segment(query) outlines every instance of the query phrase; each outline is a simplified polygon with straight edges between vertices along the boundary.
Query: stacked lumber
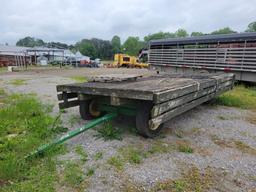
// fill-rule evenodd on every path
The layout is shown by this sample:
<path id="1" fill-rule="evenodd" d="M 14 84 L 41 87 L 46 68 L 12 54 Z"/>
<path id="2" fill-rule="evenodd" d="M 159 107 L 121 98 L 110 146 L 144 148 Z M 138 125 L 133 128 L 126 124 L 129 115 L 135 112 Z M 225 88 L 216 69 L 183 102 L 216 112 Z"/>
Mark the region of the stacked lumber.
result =
<path id="1" fill-rule="evenodd" d="M 187 78 L 192 80 L 190 85 L 183 86 L 173 89 L 169 89 L 162 91 L 155 90 L 154 95 L 154 105 L 151 111 L 151 118 L 149 124 L 151 129 L 153 130 L 158 128 L 160 124 L 197 106 L 203 103 L 212 99 L 218 95 L 228 90 L 232 89 L 234 82 L 234 74 L 221 73 L 223 74 L 203 74 L 165 75 L 173 80 L 183 78 Z"/>

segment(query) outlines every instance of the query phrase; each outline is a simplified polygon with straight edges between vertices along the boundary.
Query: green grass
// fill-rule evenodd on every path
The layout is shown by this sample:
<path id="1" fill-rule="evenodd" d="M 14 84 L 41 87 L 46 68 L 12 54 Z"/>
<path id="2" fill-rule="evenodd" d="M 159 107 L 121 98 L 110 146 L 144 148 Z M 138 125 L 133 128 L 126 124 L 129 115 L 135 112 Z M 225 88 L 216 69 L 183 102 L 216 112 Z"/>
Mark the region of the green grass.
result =
<path id="1" fill-rule="evenodd" d="M 78 83 L 80 83 L 87 82 L 87 78 L 83 76 L 73 76 L 69 78 L 77 82 Z"/>
<path id="2" fill-rule="evenodd" d="M 122 137 L 120 129 L 117 128 L 113 126 L 111 121 L 108 121 L 104 123 L 100 128 L 96 129 L 97 130 L 97 134 L 95 136 L 98 138 L 103 138 L 105 141 L 110 140 L 122 140 Z"/>
<path id="3" fill-rule="evenodd" d="M 144 157 L 144 156 L 141 150 L 137 148 L 130 146 L 127 147 L 118 149 L 120 150 L 119 151 L 124 159 L 126 161 L 127 161 L 132 164 L 140 164 L 142 161 Z"/>
<path id="4" fill-rule="evenodd" d="M 228 106 L 241 108 L 244 109 L 251 109 L 255 110 L 256 108 L 256 87 L 246 87 L 243 85 L 238 85 L 232 90 L 221 95 L 217 98 L 217 104 L 222 105 Z"/>
<path id="5" fill-rule="evenodd" d="M 95 161 L 102 159 L 103 157 L 103 152 L 97 152 L 94 156 L 94 160 L 97 160 Z"/>
<path id="6" fill-rule="evenodd" d="M 9 82 L 9 83 L 15 86 L 27 85 L 26 84 L 26 80 L 22 79 L 14 79 Z"/>
<path id="7" fill-rule="evenodd" d="M 80 157 L 81 161 L 86 162 L 88 159 L 88 154 L 87 153 L 81 145 L 77 145 L 79 146 L 76 146 L 75 151 L 79 156 L 80 154 Z"/>
<path id="8" fill-rule="evenodd" d="M 53 117 L 49 114 L 51 111 L 51 107 L 41 104 L 36 97 L 32 95 L 27 95 L 15 94 L 13 95 L 6 95 L 3 101 L 6 104 L 0 108 L 0 185 L 4 182 L 4 186 L 0 186 L 0 191 L 54 191 L 54 187 L 56 179 L 56 166 L 55 155 L 61 152 L 61 150 L 54 148 L 46 153 L 40 158 L 33 159 L 25 162 L 24 157 L 41 145 L 49 141 L 54 138 L 61 128 L 61 123 L 58 117 Z"/>
<path id="9" fill-rule="evenodd" d="M 162 191 L 181 192 L 201 192 L 208 191 L 214 184 L 214 173 L 209 169 L 204 170 L 203 174 L 198 168 L 194 167 L 191 167 L 193 168 L 189 168 L 185 173 L 184 172 L 181 178 L 174 180 L 169 179 L 169 180 L 158 182 L 155 186 L 152 191 Z"/>
<path id="10" fill-rule="evenodd" d="M 70 162 L 66 164 L 64 171 L 64 180 L 65 184 L 69 184 L 67 185 L 73 188 L 79 188 L 82 183 L 83 182 L 85 178 L 83 174 L 83 172 L 79 164 L 71 162 Z"/>
<path id="11" fill-rule="evenodd" d="M 87 168 L 86 176 L 89 177 L 93 176 L 95 172 L 95 168 L 89 168 L 88 170 Z"/>
<path id="12" fill-rule="evenodd" d="M 124 164 L 124 163 L 123 159 L 119 156 L 114 156 L 110 157 L 107 161 L 107 163 L 114 167 L 118 170 L 121 171 L 119 170 L 123 170 Z"/>

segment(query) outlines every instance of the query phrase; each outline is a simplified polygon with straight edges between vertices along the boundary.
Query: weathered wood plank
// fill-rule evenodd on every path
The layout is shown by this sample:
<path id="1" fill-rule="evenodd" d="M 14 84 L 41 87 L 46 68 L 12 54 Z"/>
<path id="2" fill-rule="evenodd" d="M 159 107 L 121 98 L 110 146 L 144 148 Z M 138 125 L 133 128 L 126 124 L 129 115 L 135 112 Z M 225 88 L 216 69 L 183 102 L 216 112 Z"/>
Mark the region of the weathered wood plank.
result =
<path id="1" fill-rule="evenodd" d="M 60 93 L 62 94 L 58 94 L 57 97 L 59 101 L 62 100 L 64 100 L 64 98 L 71 99 L 69 98 L 74 98 L 78 97 L 77 93 Z"/>
<path id="2" fill-rule="evenodd" d="M 149 123 L 150 128 L 154 130 L 155 129 L 156 129 L 163 123 L 171 119 L 176 116 L 181 114 L 203 103 L 215 97 L 217 95 L 214 93 L 210 93 L 212 94 L 207 95 L 192 101 L 192 102 L 187 103 L 181 106 L 166 112 L 165 113 L 150 120 Z M 219 93 L 222 91 L 225 91 L 230 89 L 230 87 L 225 87 L 221 89 L 220 88 Z"/>
<path id="3" fill-rule="evenodd" d="M 160 115 L 161 114 L 174 108 L 181 105 L 201 97 L 208 94 L 215 92 L 217 93 L 219 90 L 220 89 L 224 88 L 222 87 L 231 86 L 233 83 L 233 81 L 229 81 L 222 83 L 217 87 L 217 86 L 218 85 L 210 87 L 194 92 L 188 94 L 172 100 L 170 100 L 166 102 L 155 105 L 153 107 L 151 111 L 151 117 L 155 117 Z"/>
<path id="4" fill-rule="evenodd" d="M 78 106 L 80 102 L 79 100 L 73 100 L 71 101 L 59 103 L 59 109 L 63 109 L 73 107 Z"/>

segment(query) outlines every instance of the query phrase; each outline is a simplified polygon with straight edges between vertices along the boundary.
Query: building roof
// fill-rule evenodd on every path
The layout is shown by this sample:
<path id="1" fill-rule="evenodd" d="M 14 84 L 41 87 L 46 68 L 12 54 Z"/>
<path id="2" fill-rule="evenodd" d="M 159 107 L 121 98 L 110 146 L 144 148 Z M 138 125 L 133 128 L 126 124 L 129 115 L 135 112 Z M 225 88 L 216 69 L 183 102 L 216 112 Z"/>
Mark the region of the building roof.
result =
<path id="1" fill-rule="evenodd" d="M 245 41 L 256 41 L 256 32 L 251 32 L 253 33 L 235 33 L 231 34 L 213 35 L 208 35 L 192 37 L 182 38 L 160 39 L 162 40 L 151 40 L 149 43 L 150 47 L 152 45 L 182 45 L 197 44 L 201 44 L 220 43 L 238 42 Z"/>

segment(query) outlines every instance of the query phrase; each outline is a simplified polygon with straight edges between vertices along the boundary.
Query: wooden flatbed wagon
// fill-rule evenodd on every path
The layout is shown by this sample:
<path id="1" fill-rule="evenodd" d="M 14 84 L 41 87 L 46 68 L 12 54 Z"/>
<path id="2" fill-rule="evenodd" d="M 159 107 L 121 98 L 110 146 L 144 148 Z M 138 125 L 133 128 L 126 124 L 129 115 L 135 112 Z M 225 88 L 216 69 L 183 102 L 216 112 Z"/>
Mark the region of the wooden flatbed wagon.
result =
<path id="1" fill-rule="evenodd" d="M 127 115 L 134 115 L 136 119 L 136 126 L 140 134 L 147 137 L 152 137 L 158 134 L 162 127 L 163 123 L 178 115 L 214 98 L 217 95 L 232 88 L 234 83 L 234 75 L 226 73 L 200 73 L 198 74 L 157 74 L 146 77 L 126 75 L 117 76 L 119 75 L 100 76 L 91 80 L 91 82 L 62 85 L 57 86 L 58 97 L 60 109 L 79 106 L 80 114 L 83 119 L 91 119 L 99 117 L 104 114 L 115 111 Z"/>

